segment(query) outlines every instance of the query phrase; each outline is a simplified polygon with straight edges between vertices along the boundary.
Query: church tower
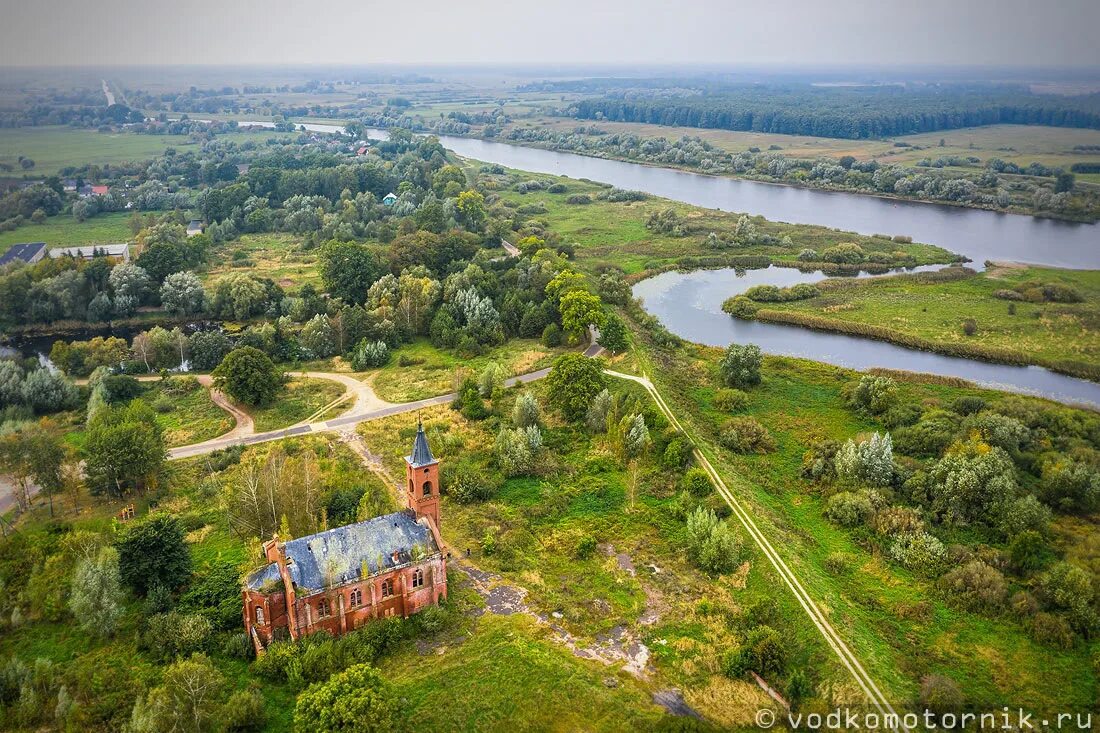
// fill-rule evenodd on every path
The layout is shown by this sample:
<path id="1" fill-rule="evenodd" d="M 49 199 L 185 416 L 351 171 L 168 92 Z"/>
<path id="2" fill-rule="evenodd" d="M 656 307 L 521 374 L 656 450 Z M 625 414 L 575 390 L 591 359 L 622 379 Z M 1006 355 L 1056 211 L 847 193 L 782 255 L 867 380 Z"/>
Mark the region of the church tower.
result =
<path id="1" fill-rule="evenodd" d="M 418 426 L 411 455 L 406 456 L 406 498 L 407 506 L 414 511 L 418 519 L 423 516 L 430 516 L 438 532 L 440 528 L 439 504 L 440 498 L 439 463 L 432 454 L 421 422 L 418 418 Z"/>

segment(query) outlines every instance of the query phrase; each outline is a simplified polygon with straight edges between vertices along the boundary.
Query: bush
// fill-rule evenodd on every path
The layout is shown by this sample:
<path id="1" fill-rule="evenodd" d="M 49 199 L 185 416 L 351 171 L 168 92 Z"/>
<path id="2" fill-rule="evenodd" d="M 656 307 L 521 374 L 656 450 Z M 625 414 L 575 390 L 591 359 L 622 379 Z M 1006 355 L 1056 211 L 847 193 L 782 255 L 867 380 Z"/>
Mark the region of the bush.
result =
<path id="1" fill-rule="evenodd" d="M 168 613 L 156 615 L 148 619 L 146 632 L 143 637 L 143 644 L 155 659 L 161 662 L 169 662 L 178 657 L 188 657 L 194 653 L 205 651 L 212 632 L 212 623 L 201 614 L 184 614 L 173 611 Z"/>
<path id="2" fill-rule="evenodd" d="M 962 566 L 954 569 L 941 578 L 939 584 L 950 602 L 969 611 L 989 614 L 1001 612 L 1007 595 L 1007 585 L 1001 573 L 980 560 L 973 560 Z"/>
<path id="3" fill-rule="evenodd" d="M 928 575 L 934 575 L 946 557 L 946 550 L 942 542 L 928 533 L 922 531 L 901 534 L 897 535 L 889 547 L 888 554 L 898 563 L 910 569 L 919 571 Z"/>
<path id="4" fill-rule="evenodd" d="M 720 520 L 713 511 L 705 507 L 699 507 L 687 517 L 688 556 L 701 569 L 709 573 L 718 574 L 729 572 L 740 564 L 743 551 L 743 544 L 741 538 L 724 520 Z"/>
<path id="5" fill-rule="evenodd" d="M 352 368 L 357 371 L 362 371 L 383 366 L 390 361 L 390 350 L 384 341 L 374 341 L 364 338 L 356 346 L 351 357 Z"/>
<path id="6" fill-rule="evenodd" d="M 867 440 L 858 443 L 850 439 L 838 450 L 834 458 L 835 471 L 839 477 L 880 487 L 889 486 L 892 482 L 894 473 L 892 440 L 889 433 L 882 435 L 876 432 Z"/>
<path id="7" fill-rule="evenodd" d="M 822 259 L 828 262 L 840 264 L 857 264 L 862 263 L 865 257 L 863 249 L 857 244 L 851 243 L 842 243 L 826 249 L 822 253 Z"/>
<path id="8" fill-rule="evenodd" d="M 445 464 L 442 474 L 442 483 L 443 491 L 460 503 L 467 504 L 488 500 L 495 494 L 497 486 L 491 475 L 487 471 L 481 470 L 469 463 Z"/>
<path id="9" fill-rule="evenodd" d="M 985 400 L 976 396 L 963 396 L 954 400 L 951 405 L 951 410 L 961 415 L 966 416 L 981 412 L 986 406 Z"/>
<path id="10" fill-rule="evenodd" d="M 702 498 L 710 494 L 714 488 L 708 474 L 704 469 L 698 468 L 692 468 L 685 473 L 681 481 L 682 488 L 694 497 Z"/>
<path id="11" fill-rule="evenodd" d="M 1074 647 L 1076 642 L 1076 637 L 1070 623 L 1061 615 L 1045 612 L 1038 612 L 1030 619 L 1029 630 L 1032 637 L 1038 642 L 1057 649 L 1068 650 Z"/>
<path id="12" fill-rule="evenodd" d="M 859 492 L 841 492 L 830 497 L 824 510 L 824 515 L 833 522 L 845 527 L 855 527 L 864 524 L 874 512 L 875 508 L 868 492 L 863 491 Z"/>
<path id="13" fill-rule="evenodd" d="M 968 336 L 974 336 L 978 330 L 978 326 L 976 320 L 972 318 L 968 318 L 963 321 L 962 328 L 964 334 Z"/>
<path id="14" fill-rule="evenodd" d="M 719 364 L 719 372 L 725 385 L 731 387 L 741 387 L 752 386 L 760 383 L 761 377 L 760 371 L 763 359 L 761 349 L 755 345 L 748 345 L 730 344 Z"/>
<path id="15" fill-rule="evenodd" d="M 568 197 L 565 201 L 569 204 L 578 205 L 585 205 L 589 204 L 593 201 L 590 196 L 586 194 L 575 194 Z"/>
<path id="16" fill-rule="evenodd" d="M 238 690 L 230 696 L 225 706 L 225 712 L 223 722 L 225 729 L 228 733 L 248 733 L 264 730 L 267 720 L 267 715 L 264 698 L 257 690 Z"/>
<path id="17" fill-rule="evenodd" d="M 723 301 L 722 310 L 733 317 L 748 320 L 754 319 L 759 307 L 754 301 L 743 295 L 739 295 Z"/>
<path id="18" fill-rule="evenodd" d="M 398 728 L 401 722 L 400 707 L 387 682 L 368 664 L 359 664 L 335 675 L 326 682 L 314 685 L 299 695 L 295 706 L 294 719 L 296 730 L 337 731 L 361 731 L 365 733 L 383 732 L 387 733 Z"/>
<path id="19" fill-rule="evenodd" d="M 715 407 L 725 412 L 739 412 L 745 409 L 748 404 L 748 394 L 741 390 L 730 388 L 722 388 L 717 391 L 714 400 Z"/>
<path id="20" fill-rule="evenodd" d="M 920 419 L 923 413 L 922 409 L 919 405 L 911 404 L 903 404 L 901 405 L 896 405 L 888 409 L 882 414 L 880 419 L 886 428 L 892 430 L 899 427 L 906 427 L 916 424 Z"/>
<path id="21" fill-rule="evenodd" d="M 1047 562 L 1050 554 L 1047 542 L 1040 533 L 1032 530 L 1028 530 L 1019 533 L 1013 537 L 1009 545 L 1008 552 L 1011 565 L 1019 572 L 1024 573 L 1034 572 L 1042 568 Z"/>
<path id="22" fill-rule="evenodd" d="M 562 332 L 560 327 L 555 323 L 550 323 L 542 331 L 540 342 L 545 346 L 551 348 L 560 346 L 562 342 Z"/>
<path id="23" fill-rule="evenodd" d="M 733 418 L 724 425 L 719 437 L 719 444 L 736 453 L 769 453 L 776 449 L 775 441 L 767 429 L 754 418 L 746 416 Z"/>
<path id="24" fill-rule="evenodd" d="M 897 386 L 895 381 L 889 377 L 882 376 L 864 375 L 849 393 L 848 398 L 849 405 L 855 409 L 875 415 L 882 414 L 892 407 L 896 400 Z"/>
<path id="25" fill-rule="evenodd" d="M 1100 505 L 1100 471 L 1080 462 L 1059 458 L 1044 465 L 1042 472 L 1042 497 L 1045 502 L 1063 512 L 1079 513 L 1095 511 Z"/>
<path id="26" fill-rule="evenodd" d="M 939 715 L 958 712 L 964 706 L 964 699 L 958 685 L 950 678 L 940 675 L 929 675 L 922 680 L 919 697 L 920 704 L 927 710 Z"/>
<path id="27" fill-rule="evenodd" d="M 237 400 L 249 405 L 262 405 L 271 402 L 276 396 L 283 384 L 283 376 L 277 369 L 267 354 L 253 347 L 245 346 L 233 350 L 225 357 L 214 371 L 215 386 Z"/>
<path id="28" fill-rule="evenodd" d="M 912 508 L 899 506 L 891 506 L 875 512 L 870 523 L 875 532 L 882 536 L 891 537 L 897 535 L 924 531 L 924 523 L 919 513 Z"/>
<path id="29" fill-rule="evenodd" d="M 723 671 L 726 676 L 735 679 L 752 670 L 765 677 L 775 677 L 782 674 L 786 665 L 788 654 L 779 632 L 769 626 L 761 625 L 750 630 L 742 644 L 727 656 L 723 664 Z"/>

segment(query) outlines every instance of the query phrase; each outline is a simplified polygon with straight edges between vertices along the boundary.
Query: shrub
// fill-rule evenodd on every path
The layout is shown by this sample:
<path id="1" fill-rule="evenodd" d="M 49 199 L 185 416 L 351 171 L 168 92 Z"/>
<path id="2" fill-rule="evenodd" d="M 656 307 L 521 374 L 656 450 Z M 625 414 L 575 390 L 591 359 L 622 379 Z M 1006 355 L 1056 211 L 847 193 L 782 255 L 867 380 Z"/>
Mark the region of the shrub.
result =
<path id="1" fill-rule="evenodd" d="M 816 261 L 819 259 L 817 251 L 808 247 L 800 251 L 797 257 L 801 261 Z"/>
<path id="2" fill-rule="evenodd" d="M 459 463 L 444 466 L 442 478 L 443 491 L 460 503 L 467 504 L 488 500 L 494 495 L 497 487 L 490 474 L 468 463 Z"/>
<path id="3" fill-rule="evenodd" d="M 947 596 L 949 601 L 963 608 L 974 612 L 993 613 L 1000 611 L 1007 595 L 1007 585 L 1001 573 L 980 560 L 972 560 L 966 564 L 950 571 L 940 579 L 940 586 Z"/>
<path id="4" fill-rule="evenodd" d="M 980 397 L 974 396 L 964 396 L 955 399 L 951 404 L 951 410 L 961 415 L 966 416 L 980 412 L 986 408 L 986 401 Z"/>
<path id="5" fill-rule="evenodd" d="M 787 651 L 779 632 L 769 626 L 761 625 L 750 630 L 743 643 L 726 657 L 723 666 L 723 671 L 726 676 L 737 679 L 750 669 L 765 677 L 774 677 L 782 674 L 786 665 Z"/>
<path id="6" fill-rule="evenodd" d="M 562 335 L 561 328 L 555 323 L 550 323 L 543 329 L 540 340 L 543 345 L 550 348 L 560 346 L 562 342 Z"/>
<path id="7" fill-rule="evenodd" d="M 859 492 L 841 492 L 830 497 L 826 504 L 824 511 L 825 516 L 835 523 L 845 527 L 855 527 L 863 524 L 870 518 L 874 511 L 874 506 L 867 491 Z"/>
<path id="8" fill-rule="evenodd" d="M 713 488 L 710 478 L 706 471 L 700 468 L 692 468 L 685 473 L 681 481 L 682 488 L 693 496 L 698 498 L 702 498 L 708 495 L 712 492 Z"/>
<path id="9" fill-rule="evenodd" d="M 369 664 L 359 664 L 332 676 L 327 682 L 314 685 L 299 695 L 295 706 L 294 719 L 296 730 L 386 732 L 397 729 L 401 721 L 399 705 L 386 681 Z"/>
<path id="10" fill-rule="evenodd" d="M 761 379 L 760 371 L 763 359 L 761 349 L 755 345 L 748 345 L 730 344 L 719 364 L 719 371 L 722 379 L 726 386 L 733 387 L 741 387 L 752 386 L 760 383 Z"/>
<path id="11" fill-rule="evenodd" d="M 205 651 L 212 632 L 212 623 L 201 614 L 184 614 L 173 611 L 168 613 L 156 615 L 148 619 L 146 632 L 143 637 L 143 644 L 157 661 L 168 662 L 178 657 L 188 657 L 194 653 Z"/>
<path id="12" fill-rule="evenodd" d="M 722 310 L 733 317 L 749 320 L 754 319 L 759 307 L 754 301 L 743 295 L 739 295 L 723 301 Z"/>
<path id="13" fill-rule="evenodd" d="M 928 533 L 922 531 L 901 534 L 897 535 L 889 547 L 888 554 L 898 563 L 910 569 L 919 571 L 929 575 L 933 575 L 946 558 L 946 550 L 942 542 Z"/>
<path id="14" fill-rule="evenodd" d="M 881 421 L 886 428 L 892 430 L 899 427 L 906 427 L 916 424 L 920 419 L 923 413 L 922 409 L 919 405 L 911 404 L 896 405 L 886 410 L 881 417 Z"/>
<path id="15" fill-rule="evenodd" d="M 1017 498 L 1006 504 L 1002 510 L 997 525 L 998 529 L 1007 537 L 1012 537 L 1028 531 L 1045 532 L 1051 520 L 1051 510 L 1037 500 L 1034 495 L 1029 494 Z"/>
<path id="16" fill-rule="evenodd" d="M 968 318 L 963 321 L 962 328 L 964 334 L 971 337 L 977 333 L 978 327 L 976 320 L 972 318 Z"/>
<path id="17" fill-rule="evenodd" d="M 924 531 L 924 523 L 919 513 L 912 508 L 900 506 L 891 506 L 875 512 L 870 523 L 872 528 L 880 535 L 890 537 L 897 535 Z"/>
<path id="18" fill-rule="evenodd" d="M 129 525 L 122 533 L 117 543 L 122 581 L 127 584 L 138 594 L 144 596 L 151 586 L 159 584 L 169 589 L 176 589 L 190 577 L 191 561 L 190 549 L 184 539 L 184 531 L 178 520 L 165 514 L 155 514 L 140 522 Z"/>
<path id="19" fill-rule="evenodd" d="M 568 197 L 565 201 L 569 204 L 578 205 L 586 205 L 591 203 L 592 201 L 591 197 L 587 194 L 575 194 Z"/>
<path id="20" fill-rule="evenodd" d="M 863 249 L 857 244 L 851 243 L 842 243 L 826 249 L 822 253 L 822 259 L 826 261 L 841 264 L 857 264 L 862 263 L 865 257 Z"/>
<path id="21" fill-rule="evenodd" d="M 1094 604 L 1096 592 L 1088 572 L 1068 562 L 1058 562 L 1042 576 L 1038 586 L 1039 594 L 1051 608 L 1063 610 L 1073 627 L 1085 634 L 1089 634 L 1097 629 L 1100 624 Z"/>
<path id="22" fill-rule="evenodd" d="M 897 428 L 892 435 L 896 450 L 905 455 L 920 457 L 935 457 L 940 455 L 952 441 L 957 429 L 953 421 L 942 417 L 942 412 L 926 413 L 919 422 L 912 426 Z"/>
<path id="23" fill-rule="evenodd" d="M 837 451 L 834 459 L 835 471 L 839 477 L 862 482 L 875 486 L 889 486 L 892 482 L 894 474 L 893 457 L 893 447 L 890 434 L 881 435 L 876 432 L 867 440 L 858 443 L 850 439 Z"/>
<path id="24" fill-rule="evenodd" d="M 927 710 L 939 715 L 957 712 L 964 706 L 964 699 L 958 685 L 950 678 L 940 675 L 929 675 L 922 680 L 919 696 L 920 704 Z"/>
<path id="25" fill-rule="evenodd" d="M 986 411 L 970 415 L 963 423 L 963 429 L 967 432 L 978 432 L 985 442 L 1011 452 L 1016 452 L 1030 437 L 1030 430 L 1022 423 L 1014 418 L 994 412 Z"/>
<path id="26" fill-rule="evenodd" d="M 665 468 L 678 469 L 683 468 L 690 460 L 692 456 L 692 446 L 686 438 L 682 437 L 675 437 L 667 443 L 665 450 L 661 457 L 661 463 Z"/>
<path id="27" fill-rule="evenodd" d="M 714 400 L 715 407 L 725 412 L 739 412 L 745 409 L 748 404 L 748 394 L 741 390 L 732 388 L 722 388 L 717 391 Z"/>
<path id="28" fill-rule="evenodd" d="M 383 366 L 390 360 L 390 349 L 384 341 L 374 341 L 364 338 L 356 346 L 351 357 L 352 368 L 357 371 L 362 371 Z"/>
<path id="29" fill-rule="evenodd" d="M 894 405 L 896 399 L 897 387 L 896 382 L 889 377 L 882 376 L 864 375 L 849 393 L 848 398 L 849 405 L 855 409 L 875 415 L 882 414 Z"/>
<path id="30" fill-rule="evenodd" d="M 1044 465 L 1042 472 L 1042 496 L 1044 501 L 1063 512 L 1090 512 L 1100 507 L 1100 472 L 1083 463 L 1059 458 Z"/>
<path id="31" fill-rule="evenodd" d="M 1011 566 L 1021 573 L 1030 573 L 1041 569 L 1047 562 L 1049 555 L 1047 542 L 1041 534 L 1033 530 L 1027 530 L 1015 535 L 1010 542 L 1008 550 Z"/>
<path id="32" fill-rule="evenodd" d="M 776 447 L 775 442 L 768 430 L 753 417 L 744 416 L 732 418 L 724 425 L 719 437 L 719 444 L 736 453 L 766 453 L 774 451 Z"/>
<path id="33" fill-rule="evenodd" d="M 720 520 L 713 511 L 705 507 L 699 507 L 687 517 L 688 555 L 699 568 L 710 573 L 719 574 L 730 571 L 740 563 L 743 550 L 743 544 L 740 537 L 724 520 Z"/>
<path id="34" fill-rule="evenodd" d="M 224 709 L 223 725 L 228 733 L 249 733 L 264 730 L 267 720 L 267 715 L 264 698 L 258 690 L 237 690 L 229 698 Z"/>
<path id="35" fill-rule="evenodd" d="M 1066 650 L 1072 649 L 1076 642 L 1075 634 L 1069 622 L 1061 615 L 1045 612 L 1038 612 L 1030 619 L 1029 630 L 1032 637 L 1038 642 L 1057 649 Z"/>

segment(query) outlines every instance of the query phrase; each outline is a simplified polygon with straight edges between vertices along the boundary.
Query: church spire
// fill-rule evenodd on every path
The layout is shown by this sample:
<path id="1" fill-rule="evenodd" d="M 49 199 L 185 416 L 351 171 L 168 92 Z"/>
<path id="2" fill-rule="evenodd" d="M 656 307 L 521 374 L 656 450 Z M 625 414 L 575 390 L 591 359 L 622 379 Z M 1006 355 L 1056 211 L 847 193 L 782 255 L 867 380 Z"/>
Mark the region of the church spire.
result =
<path id="1" fill-rule="evenodd" d="M 413 467 L 418 467 L 432 464 L 436 462 L 430 449 L 423 427 L 422 422 L 418 415 L 418 426 L 411 455 L 409 456 L 408 461 Z"/>

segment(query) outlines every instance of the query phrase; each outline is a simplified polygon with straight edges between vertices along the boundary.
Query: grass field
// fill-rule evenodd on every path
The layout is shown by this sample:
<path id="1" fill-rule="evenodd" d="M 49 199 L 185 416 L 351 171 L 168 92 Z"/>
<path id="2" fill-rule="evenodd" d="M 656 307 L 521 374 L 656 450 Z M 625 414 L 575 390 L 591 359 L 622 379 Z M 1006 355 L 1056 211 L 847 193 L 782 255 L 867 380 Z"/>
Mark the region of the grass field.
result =
<path id="1" fill-rule="evenodd" d="M 149 160 L 162 154 L 166 148 L 198 148 L 198 143 L 183 135 L 150 135 L 124 132 L 118 133 L 101 133 L 96 130 L 51 126 L 0 129 L 0 162 L 13 164 L 14 170 L 10 175 L 26 174 L 38 177 L 57 174 L 62 168 L 86 165 L 111 165 Z M 273 132 L 234 133 L 232 139 L 237 142 L 249 140 L 264 140 L 278 134 Z M 36 165 L 28 171 L 22 171 L 18 161 L 20 155 L 34 160 Z"/>
<path id="2" fill-rule="evenodd" d="M 534 340 L 514 339 L 499 347 L 491 348 L 484 354 L 471 358 L 464 358 L 452 352 L 435 348 L 425 338 L 412 343 L 403 345 L 393 354 L 389 363 L 366 378 L 380 398 L 393 402 L 407 402 L 447 393 L 455 389 L 465 376 L 475 376 L 490 362 L 495 362 L 504 368 L 507 375 L 512 376 L 549 366 L 553 358 L 568 348 L 548 348 Z M 400 364 L 403 357 L 406 365 Z"/>
<path id="3" fill-rule="evenodd" d="M 736 455 L 719 449 L 706 449 L 738 499 L 748 503 L 754 516 L 850 645 L 895 705 L 916 699 L 918 680 L 930 673 L 946 674 L 959 683 L 968 704 L 978 709 L 994 709 L 1007 699 L 1026 707 L 1084 709 L 1096 698 L 1098 687 L 1089 644 L 1079 644 L 1067 652 L 1036 643 L 1011 616 L 986 617 L 948 607 L 932 582 L 891 564 L 857 537 L 822 517 L 823 501 L 799 475 L 803 454 L 813 443 L 823 439 L 842 439 L 882 427 L 847 409 L 840 391 L 852 372 L 804 360 L 766 356 L 763 384 L 751 390 L 747 412 L 766 426 L 777 441 L 777 452 L 766 455 Z M 691 345 L 676 355 L 661 354 L 662 368 L 649 370 L 688 428 L 713 446 L 723 415 L 713 405 L 721 350 Z M 902 383 L 903 400 L 943 405 L 962 395 L 979 395 L 991 402 L 1004 397 L 1001 393 L 920 383 Z M 1078 537 L 1097 536 L 1095 518 L 1074 529 Z"/>
<path id="4" fill-rule="evenodd" d="M 741 214 L 700 208 L 651 196 L 646 201 L 620 203 L 596 200 L 596 195 L 607 190 L 599 185 L 571 179 L 523 174 L 525 179 L 534 178 L 565 184 L 568 189 L 562 193 L 550 193 L 544 190 L 523 194 L 510 189 L 498 191 L 502 199 L 522 212 L 526 207 L 567 243 L 576 243 L 576 261 L 586 269 L 594 270 L 602 266 L 613 266 L 633 274 L 674 264 L 683 257 L 765 256 L 777 261 L 795 262 L 801 249 L 810 248 L 819 251 L 841 242 L 857 242 L 868 252 L 889 253 L 902 252 L 912 255 L 920 263 L 946 263 L 952 260 L 951 254 L 941 248 L 922 244 L 901 244 L 889 240 L 816 226 L 773 222 L 757 217 L 752 219 L 757 231 L 778 238 L 791 237 L 791 244 L 763 244 L 710 249 L 704 246 L 708 233 L 732 234 Z M 686 232 L 682 237 L 656 233 L 645 228 L 649 214 L 671 208 L 683 218 Z M 587 194 L 594 200 L 588 205 L 569 204 L 566 199 L 575 194 Z M 906 232 L 886 232 L 893 235 Z"/>
<path id="5" fill-rule="evenodd" d="M 295 378 L 288 382 L 271 405 L 247 408 L 254 420 L 256 432 L 263 432 L 288 427 L 305 419 L 345 393 L 345 388 L 340 384 L 326 379 Z"/>
<path id="6" fill-rule="evenodd" d="M 166 444 L 169 448 L 205 441 L 223 434 L 233 428 L 234 422 L 233 418 L 210 399 L 209 391 L 205 388 L 201 387 L 183 395 L 165 395 L 159 385 L 154 384 L 142 395 L 142 399 L 152 405 L 157 414 L 157 420 L 164 431 Z"/>
<path id="7" fill-rule="evenodd" d="M 71 216 L 63 214 L 51 217 L 41 224 L 29 223 L 12 231 L 0 232 L 0 252 L 6 251 L 12 244 L 28 242 L 46 242 L 49 248 L 77 245 L 126 242 L 131 240 L 133 236 L 128 223 L 129 214 L 121 212 L 100 215 L 80 223 Z"/>
<path id="8" fill-rule="evenodd" d="M 200 276 L 208 280 L 230 272 L 242 272 L 259 277 L 268 277 L 290 292 L 295 292 L 308 282 L 321 288 L 321 277 L 316 265 L 316 253 L 300 250 L 301 239 L 291 234 L 271 233 L 267 234 L 248 234 L 218 247 L 211 253 L 211 262 Z"/>
<path id="9" fill-rule="evenodd" d="M 820 297 L 787 303 L 761 303 L 761 320 L 775 320 L 770 313 L 812 315 L 818 327 L 842 329 L 850 323 L 888 330 L 899 343 L 908 337 L 920 339 L 941 350 L 999 350 L 1015 355 L 1020 362 L 1044 365 L 1087 376 L 1100 365 L 1100 272 L 1022 267 L 999 267 L 968 278 L 946 282 L 927 282 L 918 277 L 902 276 L 825 283 Z M 1083 300 L 1075 303 L 1008 301 L 994 296 L 994 292 L 1054 284 L 1070 288 Z M 970 336 L 964 330 L 967 319 L 973 319 L 976 331 Z"/>

